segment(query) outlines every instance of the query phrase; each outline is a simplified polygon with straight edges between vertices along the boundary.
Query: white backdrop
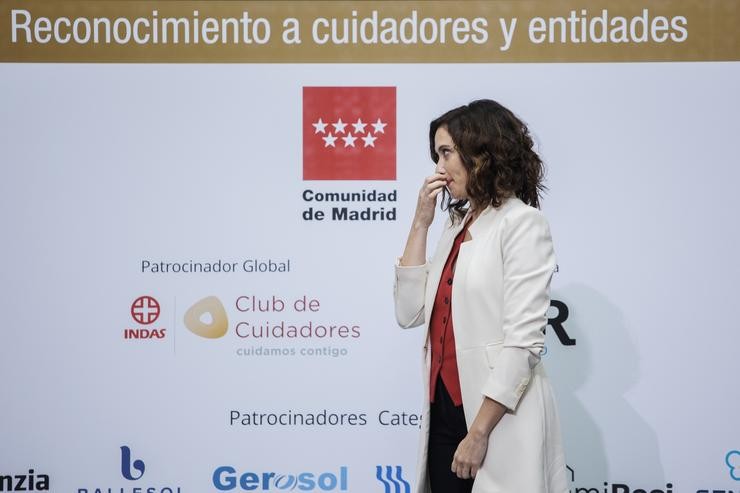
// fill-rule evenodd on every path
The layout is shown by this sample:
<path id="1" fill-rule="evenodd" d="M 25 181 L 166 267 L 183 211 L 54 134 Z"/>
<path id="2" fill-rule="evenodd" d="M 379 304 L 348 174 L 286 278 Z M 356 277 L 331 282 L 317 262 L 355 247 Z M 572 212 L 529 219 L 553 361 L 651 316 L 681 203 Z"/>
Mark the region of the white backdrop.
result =
<path id="1" fill-rule="evenodd" d="M 549 170 L 543 208 L 551 224 L 559 266 L 553 281 L 553 298 L 568 305 L 565 331 L 577 344 L 565 347 L 548 327 L 545 365 L 556 388 L 574 492 L 740 490 L 725 457 L 740 448 L 739 401 L 734 391 L 740 334 L 735 310 L 740 261 L 735 253 L 740 235 L 735 195 L 740 176 L 737 145 L 740 75 L 739 63 L 371 65 L 186 65 L 0 64 L 0 191 L 3 329 L 0 333 L 0 474 L 47 474 L 56 492 L 105 491 L 218 491 L 212 476 L 221 465 L 260 477 L 243 489 L 374 492 L 391 491 L 375 478 L 377 465 L 402 466 L 405 480 L 413 478 L 418 426 L 381 424 L 396 414 L 418 414 L 421 405 L 419 351 L 425 334 L 396 328 L 392 305 L 392 264 L 402 250 L 420 182 L 432 169 L 427 143 L 428 122 L 448 109 L 478 98 L 494 98 L 527 121 Z M 393 86 L 397 88 L 397 181 L 304 181 L 302 177 L 302 88 L 308 86 Z M 303 221 L 305 189 L 325 192 L 398 190 L 397 220 L 368 222 Z M 359 338 L 245 339 L 235 334 L 235 324 L 280 321 L 357 326 Z M 290 273 L 146 273 L 140 262 L 241 261 L 252 259 L 290 261 Z M 216 296 L 225 308 L 229 328 L 225 337 L 207 340 L 189 331 L 182 322 L 186 309 L 204 297 Z M 309 426 L 230 423 L 231 413 L 323 413 L 356 415 L 355 424 Z M 153 327 L 167 330 L 162 340 L 125 340 L 124 329 L 142 327 L 131 318 L 131 303 L 142 294 L 156 297 L 162 312 Z M 278 297 L 287 303 L 304 296 L 320 301 L 317 313 L 241 313 L 234 304 L 239 296 Z M 293 356 L 239 355 L 260 348 L 296 350 Z M 325 349 L 346 355 L 304 356 L 299 351 Z M 130 447 L 131 461 L 122 460 L 122 446 Z M 302 473 L 305 489 L 289 476 Z M 740 468 L 740 453 L 726 459 Z M 430 247 L 439 234 L 440 213 Z"/>

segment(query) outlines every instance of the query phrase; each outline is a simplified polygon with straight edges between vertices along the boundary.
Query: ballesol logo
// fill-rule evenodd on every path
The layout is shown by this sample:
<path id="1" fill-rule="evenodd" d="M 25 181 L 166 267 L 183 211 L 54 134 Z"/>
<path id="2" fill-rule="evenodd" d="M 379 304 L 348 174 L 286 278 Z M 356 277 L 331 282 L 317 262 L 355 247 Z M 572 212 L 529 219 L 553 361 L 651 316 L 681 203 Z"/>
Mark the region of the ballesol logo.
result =
<path id="1" fill-rule="evenodd" d="M 238 473 L 234 467 L 228 466 L 221 466 L 215 469 L 212 478 L 213 484 L 219 491 L 230 491 L 238 488 L 245 491 L 259 490 L 306 491 L 348 491 L 348 470 L 347 466 L 341 466 L 338 472 L 303 472 L 286 474 L 273 472 L 250 472 Z"/>
<path id="2" fill-rule="evenodd" d="M 115 491 L 118 493 L 182 493 L 180 486 L 167 486 L 163 487 L 159 486 L 140 486 L 140 483 L 134 483 L 138 485 L 130 488 L 122 487 L 98 487 L 90 488 L 82 487 L 77 489 L 77 493 L 98 493 Z M 120 447 L 121 455 L 121 476 L 128 481 L 138 481 L 143 477 L 146 470 L 145 462 L 141 459 L 136 459 L 132 460 L 131 450 L 129 446 L 125 445 Z"/>
<path id="3" fill-rule="evenodd" d="M 214 296 L 209 296 L 198 301 L 191 306 L 184 315 L 184 325 L 193 333 L 199 336 L 206 338 L 214 339 L 223 337 L 228 332 L 228 318 L 225 308 L 219 299 Z"/>
<path id="4" fill-rule="evenodd" d="M 0 492 L 33 491 L 49 491 L 49 476 L 44 474 L 36 474 L 34 469 L 29 469 L 27 474 L 5 475 L 0 475 Z"/>
<path id="5" fill-rule="evenodd" d="M 130 480 L 138 480 L 144 475 L 145 467 L 143 460 L 137 459 L 132 462 L 130 448 L 127 446 L 121 446 L 121 473 L 124 478 Z M 136 471 L 136 473 L 132 473 L 132 469 Z"/>
<path id="6" fill-rule="evenodd" d="M 410 493 L 410 485 L 402 476 L 402 467 L 398 465 L 394 467 L 389 465 L 385 466 L 378 465 L 376 468 L 376 478 L 384 485 L 384 493 Z"/>
<path id="7" fill-rule="evenodd" d="M 124 328 L 124 339 L 131 340 L 160 340 L 166 337 L 166 328 L 151 326 L 156 322 L 160 315 L 161 310 L 159 302 L 153 297 L 148 295 L 140 296 L 134 300 L 130 308 L 130 313 L 133 321 L 140 326 L 133 328 Z"/>
<path id="8" fill-rule="evenodd" d="M 396 180 L 396 87 L 303 87 L 303 180 Z"/>

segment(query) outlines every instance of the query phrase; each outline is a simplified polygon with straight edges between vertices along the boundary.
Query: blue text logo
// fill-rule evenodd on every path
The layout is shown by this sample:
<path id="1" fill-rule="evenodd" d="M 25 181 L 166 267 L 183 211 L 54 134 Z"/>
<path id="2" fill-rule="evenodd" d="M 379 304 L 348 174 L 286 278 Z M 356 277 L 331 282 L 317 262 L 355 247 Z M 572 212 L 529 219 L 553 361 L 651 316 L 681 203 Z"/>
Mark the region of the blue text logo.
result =
<path id="1" fill-rule="evenodd" d="M 256 473 L 252 472 L 237 473 L 236 469 L 230 466 L 221 466 L 215 469 L 212 479 L 215 487 L 221 491 L 229 491 L 238 488 L 247 491 L 251 491 L 259 489 L 263 491 L 348 491 L 348 471 L 346 466 L 340 466 L 338 473 L 328 472 L 319 473 L 303 472 L 292 474 L 286 474 L 271 472 Z"/>
<path id="2" fill-rule="evenodd" d="M 145 469 L 145 465 L 143 461 L 139 459 L 131 462 L 131 453 L 128 446 L 121 446 L 121 452 L 122 456 L 121 463 L 121 472 L 124 478 L 131 480 L 138 480 L 143 476 Z M 132 466 L 139 474 L 135 476 L 132 473 Z"/>
<path id="3" fill-rule="evenodd" d="M 402 466 L 384 466 L 378 465 L 376 468 L 376 477 L 384 486 L 384 493 L 410 493 L 410 484 L 402 478 Z"/>

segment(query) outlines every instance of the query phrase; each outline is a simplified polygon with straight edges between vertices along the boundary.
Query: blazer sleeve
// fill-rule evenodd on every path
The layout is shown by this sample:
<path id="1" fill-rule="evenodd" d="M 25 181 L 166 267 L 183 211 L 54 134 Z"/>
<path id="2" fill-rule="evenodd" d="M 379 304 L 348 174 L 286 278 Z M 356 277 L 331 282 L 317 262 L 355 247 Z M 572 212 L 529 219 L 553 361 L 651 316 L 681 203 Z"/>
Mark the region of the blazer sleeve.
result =
<path id="1" fill-rule="evenodd" d="M 417 266 L 400 266 L 400 259 L 396 261 L 395 270 L 394 294 L 395 306 L 395 313 L 398 324 L 403 328 L 409 328 L 418 326 L 424 323 L 425 316 L 424 312 L 426 283 L 428 270 L 428 262 L 423 265 Z"/>
<path id="2" fill-rule="evenodd" d="M 544 346 L 544 329 L 547 323 L 546 313 L 550 305 L 550 283 L 556 264 L 549 226 L 541 211 L 531 207 L 511 210 L 502 220 L 503 298 L 502 328 L 504 335 L 503 346 L 483 388 L 483 394 L 501 403 L 513 412 L 530 381 L 533 368 L 539 363 L 541 352 Z"/>

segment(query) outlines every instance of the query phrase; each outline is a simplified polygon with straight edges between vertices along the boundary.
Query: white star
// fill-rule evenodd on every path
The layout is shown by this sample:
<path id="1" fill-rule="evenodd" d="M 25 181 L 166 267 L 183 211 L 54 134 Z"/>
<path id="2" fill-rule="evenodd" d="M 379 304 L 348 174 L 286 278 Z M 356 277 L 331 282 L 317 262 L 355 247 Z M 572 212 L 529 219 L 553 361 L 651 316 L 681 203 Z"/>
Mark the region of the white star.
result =
<path id="1" fill-rule="evenodd" d="M 344 140 L 345 144 L 344 148 L 349 147 L 355 147 L 354 144 L 355 140 L 357 140 L 357 137 L 354 137 L 351 133 L 346 136 L 341 138 Z"/>
<path id="2" fill-rule="evenodd" d="M 377 138 L 378 137 L 374 137 L 369 134 L 361 139 L 365 142 L 364 148 L 365 147 L 374 147 L 374 142 Z"/>
<path id="3" fill-rule="evenodd" d="M 337 137 L 334 137 L 331 133 L 327 136 L 322 138 L 325 142 L 325 147 L 336 147 L 335 144 L 336 139 L 337 141 Z"/>
<path id="4" fill-rule="evenodd" d="M 323 122 L 321 118 L 319 118 L 318 122 L 312 124 L 315 128 L 315 134 L 318 133 L 325 133 L 325 129 L 328 124 Z"/>
<path id="5" fill-rule="evenodd" d="M 384 133 L 384 127 L 388 124 L 386 123 L 382 123 L 379 117 L 377 121 L 377 122 L 372 124 L 375 133 Z"/>
<path id="6" fill-rule="evenodd" d="M 337 122 L 332 124 L 332 125 L 335 129 L 337 133 L 343 133 L 345 132 L 344 128 L 348 125 L 347 124 L 342 122 L 341 118 L 339 118 Z"/>
<path id="7" fill-rule="evenodd" d="M 352 124 L 353 128 L 354 126 L 355 133 L 364 133 L 364 129 L 367 124 L 362 122 L 360 118 L 358 118 L 357 122 Z"/>

